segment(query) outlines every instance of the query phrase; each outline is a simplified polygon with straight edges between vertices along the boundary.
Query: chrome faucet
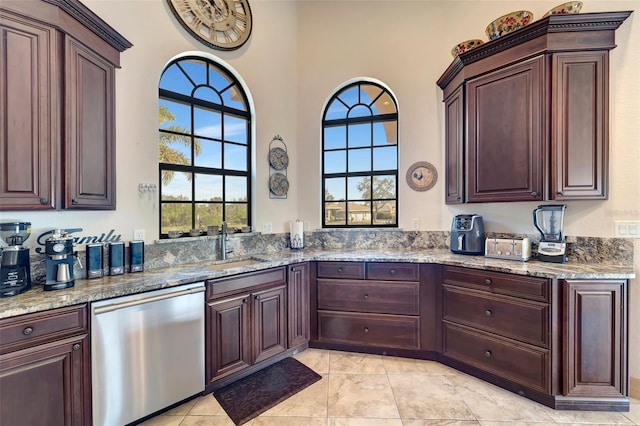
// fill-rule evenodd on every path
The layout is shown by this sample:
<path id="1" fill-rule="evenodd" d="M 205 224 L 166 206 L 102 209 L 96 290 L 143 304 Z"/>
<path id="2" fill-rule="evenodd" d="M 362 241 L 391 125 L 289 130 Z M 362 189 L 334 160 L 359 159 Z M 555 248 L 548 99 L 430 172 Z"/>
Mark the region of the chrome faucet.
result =
<path id="1" fill-rule="evenodd" d="M 226 246 L 228 230 L 227 232 L 227 225 L 226 221 L 223 221 L 222 224 L 221 232 L 220 247 L 220 259 L 222 260 L 226 260 L 227 258 L 227 254 L 233 252 L 233 250 L 227 250 Z"/>

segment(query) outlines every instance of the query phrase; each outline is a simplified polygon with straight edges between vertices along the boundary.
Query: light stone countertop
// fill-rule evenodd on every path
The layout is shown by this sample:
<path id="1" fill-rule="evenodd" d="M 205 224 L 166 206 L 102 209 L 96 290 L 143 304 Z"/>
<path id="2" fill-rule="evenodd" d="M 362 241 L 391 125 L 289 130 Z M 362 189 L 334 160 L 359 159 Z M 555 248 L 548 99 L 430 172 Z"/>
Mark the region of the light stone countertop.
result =
<path id="1" fill-rule="evenodd" d="M 525 262 L 487 258 L 483 256 L 470 256 L 454 254 L 447 250 L 434 249 L 416 250 L 306 250 L 296 251 L 288 250 L 275 253 L 257 254 L 240 258 L 230 258 L 227 262 L 249 258 L 261 261 L 253 264 L 223 269 L 212 269 L 211 265 L 218 265 L 221 261 L 184 264 L 115 276 L 107 276 L 92 280 L 76 279 L 74 287 L 55 291 L 43 291 L 42 286 L 36 285 L 30 290 L 20 295 L 0 299 L 0 319 L 41 311 L 181 285 L 205 280 L 224 277 L 307 261 L 359 261 L 432 263 L 546 278 L 569 279 L 626 279 L 635 278 L 633 267 L 604 263 L 579 263 L 570 261 L 564 264 L 547 263 L 534 260 Z"/>

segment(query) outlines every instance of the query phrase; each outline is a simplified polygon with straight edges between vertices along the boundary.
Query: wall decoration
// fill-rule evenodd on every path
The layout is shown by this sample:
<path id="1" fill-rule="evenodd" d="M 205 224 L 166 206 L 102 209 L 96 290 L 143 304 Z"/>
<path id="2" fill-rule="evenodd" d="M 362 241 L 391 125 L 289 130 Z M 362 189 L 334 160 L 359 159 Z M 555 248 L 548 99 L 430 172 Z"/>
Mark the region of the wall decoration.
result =
<path id="1" fill-rule="evenodd" d="M 237 49 L 247 42 L 250 36 L 252 28 L 252 14 L 248 0 L 167 0 L 172 12 L 181 25 L 195 38 L 202 43 L 217 50 L 233 50 Z"/>
<path id="2" fill-rule="evenodd" d="M 438 174 L 436 168 L 430 163 L 423 161 L 415 163 L 408 168 L 406 175 L 406 181 L 411 188 L 416 191 L 426 191 L 432 188 L 437 181 Z"/>
<path id="3" fill-rule="evenodd" d="M 289 182 L 287 176 L 287 168 L 289 164 L 289 158 L 286 145 L 283 140 L 279 135 L 275 135 L 269 145 L 269 153 L 268 157 L 270 170 L 269 186 L 270 194 L 270 198 L 287 198 L 287 194 L 289 189 Z"/>

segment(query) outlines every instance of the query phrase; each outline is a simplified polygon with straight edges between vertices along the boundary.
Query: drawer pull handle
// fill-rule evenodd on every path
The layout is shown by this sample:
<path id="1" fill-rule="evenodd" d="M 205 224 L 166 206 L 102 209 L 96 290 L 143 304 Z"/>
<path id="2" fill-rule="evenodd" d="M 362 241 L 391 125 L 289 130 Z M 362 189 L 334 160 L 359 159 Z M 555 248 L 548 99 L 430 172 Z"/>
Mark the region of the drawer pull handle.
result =
<path id="1" fill-rule="evenodd" d="M 486 351 L 485 352 L 485 356 L 486 358 L 490 358 L 492 356 L 492 352 L 488 350 Z"/>
<path id="2" fill-rule="evenodd" d="M 336 270 L 340 273 L 344 272 L 343 271 L 343 268 L 341 267 L 340 267 Z"/>
<path id="3" fill-rule="evenodd" d="M 260 300 L 260 296 L 258 295 L 254 295 L 254 300 Z"/>
<path id="4" fill-rule="evenodd" d="M 486 310 L 485 312 L 485 316 L 488 317 L 492 316 L 492 311 L 490 310 Z"/>
<path id="5" fill-rule="evenodd" d="M 396 272 L 396 270 L 394 269 L 392 269 L 389 271 L 391 275 L 394 275 Z"/>
<path id="6" fill-rule="evenodd" d="M 492 280 L 490 278 L 486 278 L 488 279 L 485 279 L 485 283 L 486 285 L 490 285 L 492 284 Z"/>
<path id="7" fill-rule="evenodd" d="M 365 334 L 369 332 L 369 328 L 368 327 L 364 327 L 364 330 L 363 330 Z"/>
<path id="8" fill-rule="evenodd" d="M 75 351 L 78 351 L 80 348 L 81 347 L 80 344 L 76 344 L 78 343 L 74 344 L 72 348 L 74 352 Z"/>
<path id="9" fill-rule="evenodd" d="M 364 299 L 367 300 L 368 300 L 369 296 L 368 294 L 364 294 Z"/>
<path id="10" fill-rule="evenodd" d="M 26 327 L 23 331 L 23 335 L 25 335 L 27 336 L 32 334 L 33 332 L 33 328 L 31 327 Z"/>
<path id="11" fill-rule="evenodd" d="M 247 298 L 243 298 L 242 301 L 243 304 L 246 304 L 247 302 Z"/>

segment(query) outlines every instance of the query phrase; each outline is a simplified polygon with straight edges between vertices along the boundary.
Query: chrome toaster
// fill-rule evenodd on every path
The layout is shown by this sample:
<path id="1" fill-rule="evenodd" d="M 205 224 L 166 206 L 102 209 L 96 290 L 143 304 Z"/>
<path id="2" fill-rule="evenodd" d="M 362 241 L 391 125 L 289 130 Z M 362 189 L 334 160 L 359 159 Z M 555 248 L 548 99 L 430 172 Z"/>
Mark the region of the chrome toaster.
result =
<path id="1" fill-rule="evenodd" d="M 531 240 L 527 237 L 523 238 L 508 239 L 502 238 L 487 238 L 485 241 L 485 257 L 503 259 L 525 261 L 529 260 L 531 256 Z"/>

